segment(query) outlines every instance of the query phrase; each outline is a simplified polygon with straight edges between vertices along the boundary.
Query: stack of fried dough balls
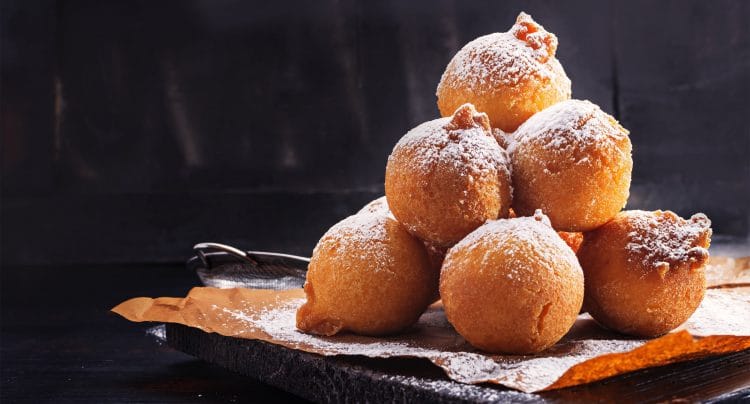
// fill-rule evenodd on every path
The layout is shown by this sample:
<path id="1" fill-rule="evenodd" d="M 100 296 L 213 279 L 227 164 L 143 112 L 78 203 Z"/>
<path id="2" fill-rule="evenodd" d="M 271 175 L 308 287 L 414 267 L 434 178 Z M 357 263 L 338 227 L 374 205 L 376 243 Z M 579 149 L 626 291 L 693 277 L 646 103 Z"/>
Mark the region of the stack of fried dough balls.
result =
<path id="1" fill-rule="evenodd" d="M 670 331 L 689 318 L 701 302 L 706 287 L 704 271 L 711 235 L 710 220 L 700 213 L 686 220 L 671 212 L 622 211 L 628 200 L 633 165 L 629 133 L 611 116 L 589 101 L 571 99 L 571 84 L 556 56 L 557 38 L 523 12 L 509 31 L 480 37 L 463 47 L 449 63 L 436 90 L 441 118 L 419 124 L 399 140 L 388 159 L 385 174 L 385 197 L 376 199 L 326 232 L 314 249 L 304 289 L 308 300 L 297 312 L 297 326 L 301 331 L 328 336 L 344 331 L 367 335 L 386 335 L 407 331 L 430 304 L 440 297 L 449 323 L 474 347 L 491 353 L 530 354 L 546 349 L 558 342 L 573 326 L 583 305 L 602 326 L 631 335 L 653 337 Z"/>

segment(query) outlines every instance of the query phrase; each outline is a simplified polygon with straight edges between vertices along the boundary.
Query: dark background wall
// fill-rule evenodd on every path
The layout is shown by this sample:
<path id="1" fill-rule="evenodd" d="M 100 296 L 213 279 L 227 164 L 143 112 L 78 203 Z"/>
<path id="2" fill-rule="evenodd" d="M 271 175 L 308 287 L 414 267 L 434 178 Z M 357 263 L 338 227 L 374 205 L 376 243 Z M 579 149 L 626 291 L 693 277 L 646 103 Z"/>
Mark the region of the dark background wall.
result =
<path id="1" fill-rule="evenodd" d="M 572 80 L 574 98 L 591 99 L 620 120 L 632 133 L 635 167 L 629 208 L 672 209 L 685 216 L 700 210 L 712 217 L 717 234 L 746 238 L 750 227 L 750 2 L 742 1 L 410 1 L 251 1 L 229 0 L 153 1 L 83 1 L 46 0 L 2 2 L 2 263 L 61 263 L 179 261 L 188 257 L 192 243 L 211 240 L 244 247 L 307 254 L 327 227 L 383 192 L 384 165 L 394 143 L 410 128 L 437 115 L 434 92 L 446 63 L 463 44 L 482 34 L 507 30 L 522 9 L 559 36 L 558 56 Z"/>

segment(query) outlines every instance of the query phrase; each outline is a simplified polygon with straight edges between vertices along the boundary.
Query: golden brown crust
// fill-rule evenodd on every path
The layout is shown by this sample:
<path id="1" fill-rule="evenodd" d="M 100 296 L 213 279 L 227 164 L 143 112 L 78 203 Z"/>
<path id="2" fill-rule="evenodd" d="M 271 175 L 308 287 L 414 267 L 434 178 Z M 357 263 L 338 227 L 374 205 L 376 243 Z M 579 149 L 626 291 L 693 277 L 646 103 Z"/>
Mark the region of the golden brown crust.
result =
<path id="1" fill-rule="evenodd" d="M 645 337 L 654 337 L 668 332 L 687 320 L 700 304 L 706 289 L 704 267 L 707 260 L 711 233 L 710 222 L 702 213 L 685 220 L 668 211 L 664 212 L 624 211 L 602 227 L 586 234 L 577 255 L 585 273 L 586 291 L 585 308 L 599 322 L 605 326 L 623 333 Z"/>
<path id="2" fill-rule="evenodd" d="M 432 269 L 423 243 L 410 235 L 398 222 L 386 215 L 365 213 L 349 217 L 331 228 L 321 239 L 315 249 L 309 267 L 305 289 L 307 301 L 297 312 L 297 326 L 300 330 L 314 334 L 331 335 L 344 331 L 365 335 L 385 335 L 401 332 L 416 322 L 421 314 L 434 299 L 438 278 L 437 273 Z"/>
<path id="3" fill-rule="evenodd" d="M 554 228 L 561 231 L 574 232 L 588 231 L 596 228 L 607 222 L 624 207 L 628 199 L 632 168 L 631 145 L 627 130 L 621 127 L 616 120 L 588 101 L 568 100 L 557 104 L 537 114 L 521 126 L 514 135 L 514 141 L 510 149 L 514 190 L 513 208 L 518 215 L 529 215 L 539 208 L 549 216 Z"/>
<path id="4" fill-rule="evenodd" d="M 415 128 L 405 135 L 394 148 L 386 166 L 385 187 L 388 204 L 394 216 L 414 235 L 437 246 L 447 247 L 454 244 L 487 220 L 507 216 L 511 200 L 510 174 L 506 154 L 493 138 L 485 115 L 478 112 L 468 103 L 458 109 L 453 117 L 429 121 Z"/>
<path id="5" fill-rule="evenodd" d="M 441 274 L 440 291 L 447 318 L 458 332 L 471 344 L 485 351 L 496 353 L 527 354 L 543 350 L 557 342 L 575 322 L 583 299 L 583 274 L 574 254 L 549 226 L 539 221 L 544 219 L 543 214 L 538 216 L 491 221 L 478 229 L 448 251 Z"/>
<path id="6" fill-rule="evenodd" d="M 491 34 L 476 39 L 462 48 L 449 63 L 437 88 L 438 106 L 442 116 L 448 116 L 463 103 L 471 102 L 479 110 L 487 113 L 493 126 L 508 132 L 514 131 L 518 126 L 535 113 L 551 105 L 571 97 L 571 83 L 555 55 L 557 47 L 557 38 L 531 19 L 529 15 L 522 13 L 518 17 L 516 23 L 508 32 Z"/>

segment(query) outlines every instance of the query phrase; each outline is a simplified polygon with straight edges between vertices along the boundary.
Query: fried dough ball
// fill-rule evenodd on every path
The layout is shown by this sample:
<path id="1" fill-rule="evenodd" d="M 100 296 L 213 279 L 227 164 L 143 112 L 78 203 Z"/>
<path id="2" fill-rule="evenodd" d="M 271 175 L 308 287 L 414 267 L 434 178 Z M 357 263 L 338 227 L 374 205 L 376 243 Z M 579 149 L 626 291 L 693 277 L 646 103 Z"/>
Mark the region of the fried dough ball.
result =
<path id="1" fill-rule="evenodd" d="M 514 200 L 513 209 L 521 216 L 530 215 L 537 209 L 542 209 L 549 217 L 555 229 L 568 232 L 579 232 L 593 230 L 613 218 L 625 205 L 628 198 L 633 163 L 631 153 L 632 148 L 628 133 L 616 120 L 590 101 L 570 100 L 553 105 L 533 116 L 515 132 L 509 151 L 513 167 Z"/>
<path id="2" fill-rule="evenodd" d="M 650 212 L 635 210 L 620 212 L 614 219 L 598 229 L 586 234 L 577 255 L 585 273 L 586 308 L 593 318 L 606 327 L 623 333 L 644 337 L 654 337 L 668 332 L 686 321 L 698 307 L 703 298 L 706 287 L 704 266 L 708 259 L 708 250 L 711 234 L 710 221 L 704 214 L 696 214 L 686 221 L 670 211 L 658 211 Z"/>
<path id="3" fill-rule="evenodd" d="M 583 233 L 577 232 L 567 232 L 557 231 L 558 234 L 572 250 L 576 253 L 580 247 L 580 246 L 583 241 Z"/>
<path id="4" fill-rule="evenodd" d="M 423 242 L 431 268 L 439 276 L 442 265 L 447 249 L 444 247 L 439 247 L 427 242 Z M 357 214 L 369 213 L 386 215 L 395 220 L 395 218 L 389 208 L 386 197 L 383 196 L 370 202 L 361 209 Z M 435 288 L 432 302 L 439 300 L 439 294 L 437 288 Z"/>
<path id="5" fill-rule="evenodd" d="M 399 333 L 414 324 L 434 298 L 437 287 L 439 275 L 432 269 L 423 244 L 396 221 L 383 214 L 362 213 L 348 217 L 328 230 L 315 247 L 310 263 L 304 288 L 307 300 L 297 311 L 297 328 L 305 332 L 329 336 L 344 331 L 373 336 Z"/>
<path id="6" fill-rule="evenodd" d="M 388 160 L 385 177 L 385 190 L 388 204 L 395 217 L 413 234 L 437 247 L 450 247 L 487 220 L 507 216 L 511 201 L 511 189 L 507 155 L 494 139 L 486 114 L 477 112 L 472 105 L 467 104 L 460 107 L 452 117 L 438 119 L 426 122 L 409 131 L 396 145 Z"/>
<path id="7" fill-rule="evenodd" d="M 459 334 L 475 347 L 493 353 L 526 354 L 542 351 L 559 341 L 573 325 L 580 310 L 584 294 L 584 282 L 582 270 L 574 254 L 550 226 L 547 217 L 539 212 L 534 216 L 490 221 L 473 232 L 449 250 L 444 263 L 440 281 L 440 292 L 447 318 Z"/>
<path id="8" fill-rule="evenodd" d="M 448 116 L 463 103 L 473 103 L 478 110 L 488 113 L 492 126 L 510 133 L 535 113 L 571 97 L 571 82 L 555 55 L 558 43 L 556 36 L 546 30 L 523 11 L 509 31 L 502 33 L 495 33 L 480 37 L 468 43 L 450 61 L 437 88 L 438 108 L 443 116 Z"/>

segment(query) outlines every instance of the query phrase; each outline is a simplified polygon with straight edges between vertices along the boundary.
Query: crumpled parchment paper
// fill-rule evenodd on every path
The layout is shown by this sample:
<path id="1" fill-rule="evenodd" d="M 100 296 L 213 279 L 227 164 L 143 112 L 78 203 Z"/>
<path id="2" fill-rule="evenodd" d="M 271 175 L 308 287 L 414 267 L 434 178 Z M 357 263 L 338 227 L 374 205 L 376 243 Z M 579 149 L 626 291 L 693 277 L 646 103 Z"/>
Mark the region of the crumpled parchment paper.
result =
<path id="1" fill-rule="evenodd" d="M 705 269 L 707 285 L 710 288 L 740 286 L 750 286 L 750 256 L 740 257 L 711 256 Z"/>
<path id="2" fill-rule="evenodd" d="M 539 354 L 522 356 L 485 354 L 471 347 L 453 329 L 446 320 L 439 302 L 429 308 L 409 333 L 385 338 L 366 337 L 348 334 L 331 337 L 312 336 L 296 331 L 295 312 L 305 299 L 302 289 L 284 290 L 193 288 L 185 298 L 135 298 L 119 304 L 112 311 L 134 322 L 150 321 L 178 323 L 227 336 L 261 340 L 291 348 L 323 355 L 360 355 L 379 358 L 398 357 L 424 357 L 443 369 L 451 379 L 464 383 L 495 383 L 526 392 L 533 392 L 579 385 L 640 369 L 709 356 L 750 349 L 750 289 L 735 277 L 719 274 L 717 278 L 731 281 L 711 282 L 712 286 L 734 286 L 709 289 L 700 307 L 688 321 L 675 331 L 662 337 L 650 340 L 635 339 L 602 329 L 586 314 L 581 315 L 569 333 L 553 347 Z"/>

